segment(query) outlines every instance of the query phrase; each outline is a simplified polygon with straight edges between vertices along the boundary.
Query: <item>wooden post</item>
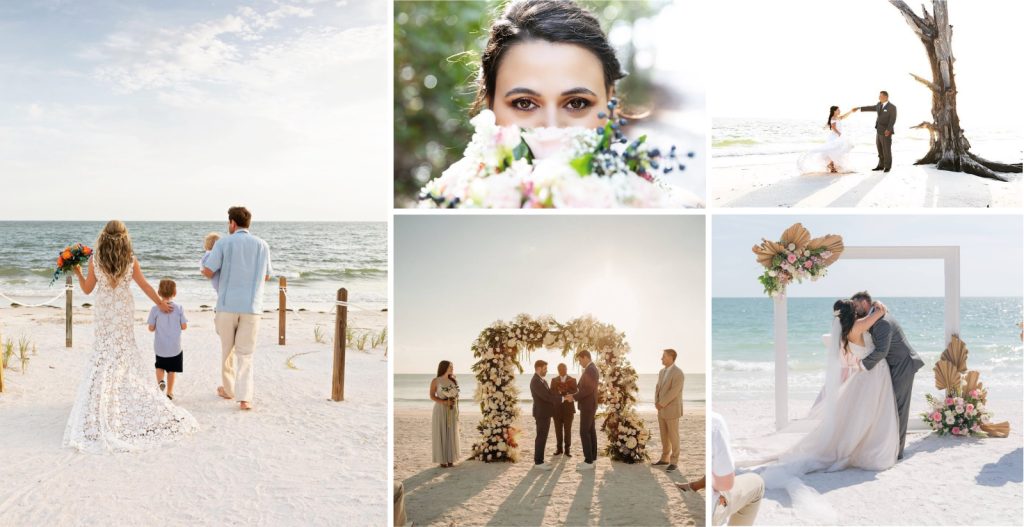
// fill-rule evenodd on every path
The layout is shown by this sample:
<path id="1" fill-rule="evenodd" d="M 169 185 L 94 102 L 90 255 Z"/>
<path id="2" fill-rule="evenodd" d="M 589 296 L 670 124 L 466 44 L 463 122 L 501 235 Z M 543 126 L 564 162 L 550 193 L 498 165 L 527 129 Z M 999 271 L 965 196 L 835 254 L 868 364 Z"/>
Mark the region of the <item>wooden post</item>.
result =
<path id="1" fill-rule="evenodd" d="M 72 289 L 73 283 L 70 274 L 66 278 L 66 347 L 70 349 L 73 345 L 72 297 Z"/>
<path id="2" fill-rule="evenodd" d="M 776 430 L 782 430 L 788 423 L 788 365 L 787 342 L 788 331 L 787 326 L 787 303 L 785 294 L 781 294 L 774 297 L 773 301 L 774 309 L 774 334 L 775 360 L 775 418 Z"/>
<path id="3" fill-rule="evenodd" d="M 333 378 L 332 387 L 332 401 L 342 401 L 344 398 L 344 376 L 346 347 L 347 313 L 347 305 L 336 305 L 336 315 L 334 345 Z M 337 301 L 347 303 L 348 296 L 347 289 L 342 288 L 337 291 Z"/>
<path id="4" fill-rule="evenodd" d="M 279 336 L 278 334 L 279 345 L 286 345 L 286 310 L 287 306 L 286 295 L 287 281 L 286 277 L 282 276 L 279 279 Z"/>

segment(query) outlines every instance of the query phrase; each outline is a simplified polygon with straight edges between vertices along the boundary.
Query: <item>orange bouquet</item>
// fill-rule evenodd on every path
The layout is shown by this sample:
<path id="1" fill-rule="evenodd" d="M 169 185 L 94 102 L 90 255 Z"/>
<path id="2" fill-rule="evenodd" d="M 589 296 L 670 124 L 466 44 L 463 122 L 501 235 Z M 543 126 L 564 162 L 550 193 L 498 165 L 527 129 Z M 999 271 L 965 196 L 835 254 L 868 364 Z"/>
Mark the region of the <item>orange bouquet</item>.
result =
<path id="1" fill-rule="evenodd" d="M 87 263 L 93 252 L 91 248 L 81 243 L 77 243 L 66 247 L 59 253 L 56 263 L 56 271 L 55 269 L 51 285 L 63 274 L 69 273 L 76 267 Z"/>

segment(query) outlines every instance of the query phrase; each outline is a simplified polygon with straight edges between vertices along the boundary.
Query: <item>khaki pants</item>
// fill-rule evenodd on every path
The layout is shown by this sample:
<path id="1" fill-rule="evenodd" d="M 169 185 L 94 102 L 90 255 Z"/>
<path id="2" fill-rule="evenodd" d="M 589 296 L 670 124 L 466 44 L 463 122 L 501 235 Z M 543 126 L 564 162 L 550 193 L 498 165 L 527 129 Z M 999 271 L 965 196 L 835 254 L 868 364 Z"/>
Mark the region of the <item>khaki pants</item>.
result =
<path id="1" fill-rule="evenodd" d="M 752 473 L 746 473 L 735 477 L 733 488 L 728 491 L 720 492 L 726 501 L 725 507 L 718 503 L 714 503 L 713 525 L 724 525 L 728 520 L 728 525 L 739 526 L 746 526 L 753 525 L 758 512 L 761 500 L 764 494 L 764 482 L 760 475 Z"/>
<path id="2" fill-rule="evenodd" d="M 216 331 L 221 340 L 222 350 L 222 385 L 227 395 L 241 402 L 252 402 L 254 389 L 253 382 L 253 368 L 252 359 L 255 348 L 260 319 L 260 315 L 222 312 L 218 312 L 215 316 L 215 323 Z"/>
<path id="3" fill-rule="evenodd" d="M 670 464 L 678 464 L 679 456 L 679 418 L 667 419 L 659 416 L 658 420 L 662 445 L 662 453 L 659 461 L 669 461 Z"/>

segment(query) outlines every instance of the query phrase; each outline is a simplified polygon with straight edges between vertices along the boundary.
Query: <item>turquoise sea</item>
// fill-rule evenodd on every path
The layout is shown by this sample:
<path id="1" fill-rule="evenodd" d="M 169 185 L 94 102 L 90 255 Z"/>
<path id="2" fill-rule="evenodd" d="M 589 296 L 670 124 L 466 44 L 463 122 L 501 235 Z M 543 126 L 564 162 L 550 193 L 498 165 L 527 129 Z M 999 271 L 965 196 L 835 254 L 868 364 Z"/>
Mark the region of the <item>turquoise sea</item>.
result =
<path id="1" fill-rule="evenodd" d="M 336 289 L 342 287 L 348 288 L 350 301 L 377 309 L 387 307 L 387 224 L 382 222 L 331 223 L 327 222 L 254 222 L 250 231 L 269 243 L 275 275 L 287 277 L 290 308 L 325 309 L 334 303 Z M 61 292 L 62 284 L 49 285 L 58 251 L 70 243 L 80 242 L 92 246 L 105 222 L 16 222 L 0 222 L 0 292 L 20 302 L 34 304 L 50 299 Z M 135 251 L 144 273 L 154 287 L 161 278 L 173 278 L 178 284 L 178 301 L 188 308 L 215 304 L 216 295 L 209 282 L 199 274 L 199 262 L 203 254 L 203 239 L 208 232 L 218 232 L 227 236 L 227 222 L 135 222 L 127 221 Z M 277 307 L 278 289 L 276 280 L 266 284 L 265 310 Z M 142 293 L 135 288 L 137 307 L 144 306 Z M 76 290 L 76 305 L 90 300 Z M 9 307 L 10 301 L 0 300 L 0 307 Z"/>
<path id="2" fill-rule="evenodd" d="M 712 303 L 712 398 L 717 401 L 771 398 L 774 388 L 773 303 L 766 298 L 713 298 Z M 1022 382 L 1022 346 L 1018 324 L 1024 317 L 1021 298 L 961 298 L 961 336 L 969 350 L 968 367 L 981 372 L 981 381 L 995 393 L 1005 389 L 1008 396 L 1020 398 Z M 824 347 L 822 336 L 830 331 L 833 298 L 788 298 L 789 394 L 792 399 L 814 399 L 824 382 Z M 935 392 L 932 369 L 944 348 L 943 298 L 880 298 L 902 326 L 910 343 L 927 364 L 916 375 L 914 393 Z"/>

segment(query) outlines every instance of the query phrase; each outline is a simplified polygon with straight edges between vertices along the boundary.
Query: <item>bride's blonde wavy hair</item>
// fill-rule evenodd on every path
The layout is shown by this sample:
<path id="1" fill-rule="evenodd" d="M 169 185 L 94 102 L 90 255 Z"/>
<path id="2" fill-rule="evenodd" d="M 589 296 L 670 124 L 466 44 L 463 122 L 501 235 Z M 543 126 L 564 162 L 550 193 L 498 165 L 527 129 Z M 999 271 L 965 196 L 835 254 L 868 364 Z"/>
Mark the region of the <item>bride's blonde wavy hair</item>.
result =
<path id="1" fill-rule="evenodd" d="M 134 258 L 131 238 L 125 224 L 119 220 L 110 220 L 100 233 L 97 239 L 95 256 L 98 260 L 98 265 L 109 278 L 112 284 L 116 284 L 131 270 Z"/>

